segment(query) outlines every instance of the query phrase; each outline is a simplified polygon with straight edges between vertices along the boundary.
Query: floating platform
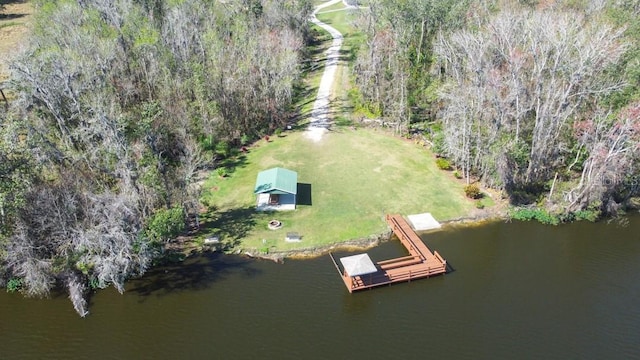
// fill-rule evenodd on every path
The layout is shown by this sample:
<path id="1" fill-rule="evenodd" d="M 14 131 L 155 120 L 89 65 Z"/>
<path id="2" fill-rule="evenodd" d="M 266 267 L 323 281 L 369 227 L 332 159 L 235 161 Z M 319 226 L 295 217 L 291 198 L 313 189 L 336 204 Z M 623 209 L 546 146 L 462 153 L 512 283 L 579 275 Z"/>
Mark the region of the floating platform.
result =
<path id="1" fill-rule="evenodd" d="M 352 292 L 399 282 L 404 282 L 446 273 L 447 267 L 446 262 L 437 251 L 432 252 L 422 241 L 404 218 L 400 215 L 387 215 L 386 220 L 394 233 L 409 252 L 407 256 L 381 261 L 373 263 L 367 254 L 362 254 L 341 258 L 342 270 L 331 253 L 330 257 L 349 291 Z"/>

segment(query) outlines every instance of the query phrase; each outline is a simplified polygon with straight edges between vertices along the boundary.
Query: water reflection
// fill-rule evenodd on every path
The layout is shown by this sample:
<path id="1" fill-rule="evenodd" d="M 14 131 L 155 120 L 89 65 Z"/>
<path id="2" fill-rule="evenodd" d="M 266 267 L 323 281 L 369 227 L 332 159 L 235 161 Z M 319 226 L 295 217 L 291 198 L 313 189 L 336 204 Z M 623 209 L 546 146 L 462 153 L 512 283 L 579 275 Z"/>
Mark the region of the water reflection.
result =
<path id="1" fill-rule="evenodd" d="M 254 266 L 255 262 L 251 259 L 237 256 L 228 256 L 218 253 L 207 253 L 203 255 L 187 259 L 183 262 L 165 266 L 151 270 L 141 279 L 134 281 L 127 291 L 142 297 L 153 295 L 162 296 L 178 292 L 202 290 L 209 288 L 213 282 L 224 281 L 232 275 L 241 275 L 245 277 L 254 277 L 261 274 L 262 270 Z"/>

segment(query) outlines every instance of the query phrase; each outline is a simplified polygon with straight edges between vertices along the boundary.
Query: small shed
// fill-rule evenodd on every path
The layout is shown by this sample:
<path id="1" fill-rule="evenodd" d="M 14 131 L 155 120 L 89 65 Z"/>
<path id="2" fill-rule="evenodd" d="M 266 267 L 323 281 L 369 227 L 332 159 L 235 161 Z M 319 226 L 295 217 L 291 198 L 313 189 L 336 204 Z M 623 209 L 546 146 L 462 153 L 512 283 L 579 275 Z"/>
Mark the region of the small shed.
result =
<path id="1" fill-rule="evenodd" d="M 262 171 L 258 174 L 254 191 L 257 196 L 257 210 L 261 211 L 274 210 L 295 210 L 296 206 L 297 182 L 297 172 L 279 167 L 274 168 Z"/>

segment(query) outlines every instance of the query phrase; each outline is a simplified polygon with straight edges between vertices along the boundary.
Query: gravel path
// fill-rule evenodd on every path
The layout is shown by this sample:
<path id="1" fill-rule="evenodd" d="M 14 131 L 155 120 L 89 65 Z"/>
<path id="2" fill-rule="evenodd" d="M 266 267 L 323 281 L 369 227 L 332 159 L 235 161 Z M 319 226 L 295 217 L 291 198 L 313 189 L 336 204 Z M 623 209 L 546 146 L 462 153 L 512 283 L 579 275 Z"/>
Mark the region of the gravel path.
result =
<path id="1" fill-rule="evenodd" d="M 312 22 L 330 33 L 333 38 L 332 44 L 326 52 L 326 63 L 317 94 L 311 114 L 310 122 L 305 134 L 308 138 L 316 142 L 320 141 L 325 133 L 327 132 L 330 125 L 329 113 L 330 109 L 330 99 L 333 85 L 338 65 L 340 48 L 343 42 L 343 37 L 341 33 L 334 28 L 318 20 L 316 14 L 322 9 L 333 5 L 342 2 L 342 0 L 332 0 L 317 6 L 314 11 L 310 20 Z"/>

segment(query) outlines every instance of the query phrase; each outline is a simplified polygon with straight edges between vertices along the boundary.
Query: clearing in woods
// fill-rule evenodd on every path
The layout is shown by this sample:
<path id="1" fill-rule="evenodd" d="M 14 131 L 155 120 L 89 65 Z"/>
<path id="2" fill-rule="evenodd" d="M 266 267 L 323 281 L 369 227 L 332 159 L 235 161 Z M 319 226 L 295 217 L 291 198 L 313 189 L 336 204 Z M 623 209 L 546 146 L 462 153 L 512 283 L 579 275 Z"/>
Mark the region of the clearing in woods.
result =
<path id="1" fill-rule="evenodd" d="M 33 12 L 33 6 L 29 1 L 0 0 L 0 83 L 8 79 L 8 62 L 20 49 L 25 42 L 30 30 L 31 23 Z"/>

